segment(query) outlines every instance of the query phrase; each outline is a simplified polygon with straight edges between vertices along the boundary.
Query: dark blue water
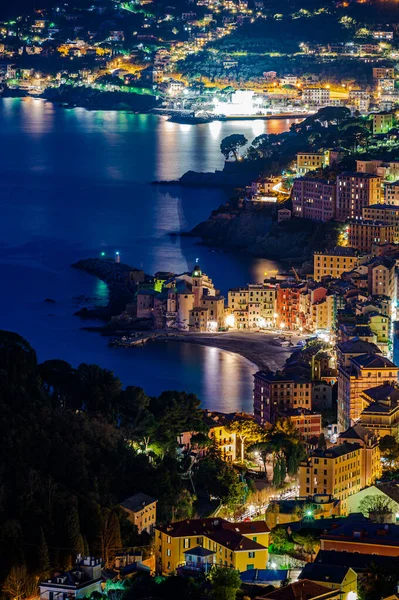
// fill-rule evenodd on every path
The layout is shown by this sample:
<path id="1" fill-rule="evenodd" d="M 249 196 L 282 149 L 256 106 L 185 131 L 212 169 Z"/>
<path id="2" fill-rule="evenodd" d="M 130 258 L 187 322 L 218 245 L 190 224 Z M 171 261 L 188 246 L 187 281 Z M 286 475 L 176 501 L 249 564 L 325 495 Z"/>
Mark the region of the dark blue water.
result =
<path id="1" fill-rule="evenodd" d="M 226 200 L 224 191 L 155 186 L 150 183 L 155 180 L 175 179 L 190 169 L 208 171 L 222 167 L 223 160 L 219 150 L 220 139 L 232 133 L 242 132 L 250 139 L 266 131 L 281 132 L 290 125 L 285 121 L 220 123 L 195 126 L 172 124 L 156 117 L 118 112 L 67 110 L 34 99 L 0 101 L 0 238 L 1 260 L 0 328 L 17 331 L 33 345 L 40 360 L 58 357 L 76 365 L 82 362 L 93 362 L 113 370 L 125 384 L 141 385 L 150 395 L 172 387 L 197 393 L 205 406 L 222 410 L 251 409 L 253 365 L 239 356 L 215 349 L 176 343 L 156 344 L 133 350 L 109 349 L 104 338 L 81 330 L 83 323 L 71 315 L 81 305 L 76 296 L 86 295 L 103 304 L 107 294 L 104 284 L 69 267 L 77 259 L 119 250 L 123 261 L 152 273 L 158 270 L 181 272 L 191 268 L 196 258 L 221 290 L 226 292 L 229 287 L 262 280 L 263 273 L 276 267 L 271 261 L 254 259 L 239 253 L 216 253 L 196 244 L 195 240 L 169 236 L 171 232 L 189 229 L 209 215 L 210 211 Z M 44 303 L 45 298 L 55 299 L 55 304 Z"/>

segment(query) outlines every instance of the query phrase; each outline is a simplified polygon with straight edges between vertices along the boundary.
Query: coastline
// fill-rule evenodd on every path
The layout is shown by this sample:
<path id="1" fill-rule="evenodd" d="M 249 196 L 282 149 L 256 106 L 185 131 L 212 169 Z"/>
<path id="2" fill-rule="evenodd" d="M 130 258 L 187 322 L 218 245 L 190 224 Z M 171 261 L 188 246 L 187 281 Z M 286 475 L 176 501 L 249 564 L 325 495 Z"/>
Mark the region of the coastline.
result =
<path id="1" fill-rule="evenodd" d="M 274 332 L 260 332 L 244 330 L 236 331 L 228 332 L 209 333 L 181 332 L 159 332 L 152 335 L 147 333 L 147 338 L 150 337 L 151 341 L 162 342 L 176 342 L 187 343 L 217 348 L 221 350 L 239 355 L 247 360 L 260 370 L 270 370 L 275 371 L 283 368 L 286 361 L 291 355 L 293 351 L 293 347 L 285 347 L 275 344 L 274 339 L 278 335 Z M 291 337 L 294 347 L 298 341 L 304 337 L 299 335 Z M 137 344 L 132 346 L 137 348 Z M 125 346 L 129 349 L 128 345 Z"/>

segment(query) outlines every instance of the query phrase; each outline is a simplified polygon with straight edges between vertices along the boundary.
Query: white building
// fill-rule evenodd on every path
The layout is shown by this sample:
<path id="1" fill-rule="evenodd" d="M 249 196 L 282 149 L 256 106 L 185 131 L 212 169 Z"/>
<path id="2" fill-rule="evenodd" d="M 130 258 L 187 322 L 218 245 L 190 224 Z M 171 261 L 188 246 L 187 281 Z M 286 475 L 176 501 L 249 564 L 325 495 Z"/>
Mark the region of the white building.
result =
<path id="1" fill-rule="evenodd" d="M 303 91 L 303 100 L 305 103 L 320 106 L 327 105 L 330 101 L 330 91 L 328 88 L 317 87 L 313 88 L 305 88 Z"/>
<path id="2" fill-rule="evenodd" d="M 101 593 L 101 583 L 102 579 L 101 575 L 102 563 L 102 559 L 91 557 L 82 557 L 78 554 L 75 568 L 71 570 L 48 579 L 39 583 L 40 595 L 40 600 L 59 600 L 89 597 L 94 592 Z"/>

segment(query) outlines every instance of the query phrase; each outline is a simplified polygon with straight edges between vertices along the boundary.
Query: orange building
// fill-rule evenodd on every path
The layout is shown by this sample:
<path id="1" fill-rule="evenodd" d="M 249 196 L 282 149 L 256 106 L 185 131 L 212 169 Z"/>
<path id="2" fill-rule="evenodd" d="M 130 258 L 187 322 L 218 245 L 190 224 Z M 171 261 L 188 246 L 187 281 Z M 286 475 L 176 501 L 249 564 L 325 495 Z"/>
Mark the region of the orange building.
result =
<path id="1" fill-rule="evenodd" d="M 276 315 L 277 313 L 276 321 L 277 327 L 289 329 L 296 329 L 300 326 L 299 313 L 300 294 L 304 287 L 303 285 L 299 284 L 282 283 L 277 285 L 276 308 Z"/>

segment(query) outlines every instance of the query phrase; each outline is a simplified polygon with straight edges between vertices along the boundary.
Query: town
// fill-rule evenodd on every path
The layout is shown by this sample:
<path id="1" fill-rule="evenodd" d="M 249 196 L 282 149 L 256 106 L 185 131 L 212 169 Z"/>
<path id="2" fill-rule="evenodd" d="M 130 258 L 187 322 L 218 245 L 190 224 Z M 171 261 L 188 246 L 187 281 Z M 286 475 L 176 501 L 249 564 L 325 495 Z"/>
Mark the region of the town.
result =
<path id="1" fill-rule="evenodd" d="M 76 261 L 72 267 L 104 283 L 107 305 L 75 304 L 76 316 L 97 321 L 87 334 L 130 364 L 154 342 L 201 345 L 241 355 L 253 366 L 252 409 L 231 412 L 208 408 L 190 389 L 170 389 L 154 394 L 122 380 L 90 355 L 90 362 L 45 353 L 18 334 L 0 329 L 0 592 L 3 599 L 165 600 L 178 597 L 196 600 L 397 600 L 399 592 L 399 374 L 398 336 L 399 198 L 399 15 L 397 3 L 386 0 L 289 1 L 265 0 L 78 0 L 48 3 L 0 21 L 0 95 L 5 102 L 21 102 L 30 110 L 39 103 L 52 103 L 63 114 L 74 108 L 144 113 L 179 124 L 190 133 L 215 121 L 238 121 L 236 132 L 220 140 L 223 172 L 184 174 L 178 184 L 208 188 L 226 187 L 230 199 L 190 231 L 168 232 L 201 241 L 201 257 L 181 273 L 171 264 L 152 274 L 124 263 L 124 247 L 116 251 L 102 243 L 96 257 Z M 220 285 L 211 254 L 223 251 L 277 260 L 281 266 L 242 284 L 228 271 L 228 286 Z M 287 128 L 248 139 L 239 129 L 244 120 L 264 121 L 287 119 Z M 62 329 L 55 312 L 70 310 L 49 296 L 42 304 L 54 307 L 54 339 Z M 215 381 L 225 366 L 212 357 L 210 361 Z M 37 297 L 23 308 L 31 321 Z M 159 378 L 158 364 L 151 359 L 151 378 Z M 40 161 L 31 167 L 36 176 L 44 168 Z M 28 242 L 14 260 L 30 253 Z M 93 236 L 108 238 L 100 227 Z M 36 208 L 34 221 L 46 212 Z M 150 182 L 160 188 L 172 182 Z"/>

